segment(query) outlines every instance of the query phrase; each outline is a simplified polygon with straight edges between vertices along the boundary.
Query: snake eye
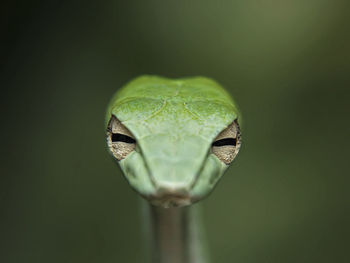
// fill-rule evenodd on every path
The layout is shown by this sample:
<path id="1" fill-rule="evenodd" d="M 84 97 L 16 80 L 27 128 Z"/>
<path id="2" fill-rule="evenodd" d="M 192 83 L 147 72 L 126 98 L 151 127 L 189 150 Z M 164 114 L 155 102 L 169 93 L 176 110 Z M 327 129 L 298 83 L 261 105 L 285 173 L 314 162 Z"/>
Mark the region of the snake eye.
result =
<path id="1" fill-rule="evenodd" d="M 130 143 L 128 144 L 136 143 L 135 139 L 132 138 L 132 137 L 119 133 L 112 133 L 111 138 L 111 139 L 113 143 L 119 142 Z"/>
<path id="2" fill-rule="evenodd" d="M 217 156 L 219 160 L 223 162 L 228 165 L 232 162 L 238 153 L 240 148 L 241 143 L 240 140 L 240 131 L 239 126 L 237 122 L 237 120 L 236 120 L 219 134 L 216 138 L 212 144 L 211 150 L 213 154 Z"/>
<path id="3" fill-rule="evenodd" d="M 135 150 L 136 145 L 136 141 L 133 137 L 131 133 L 115 116 L 112 116 L 108 124 L 107 131 L 107 144 L 109 149 L 112 154 L 117 160 L 121 160 L 125 158 L 128 154 Z"/>
<path id="4" fill-rule="evenodd" d="M 236 146 L 237 142 L 237 138 L 224 138 L 226 139 L 221 139 L 214 142 L 214 143 L 211 145 L 216 147 L 223 146 L 227 146 L 229 145 Z"/>

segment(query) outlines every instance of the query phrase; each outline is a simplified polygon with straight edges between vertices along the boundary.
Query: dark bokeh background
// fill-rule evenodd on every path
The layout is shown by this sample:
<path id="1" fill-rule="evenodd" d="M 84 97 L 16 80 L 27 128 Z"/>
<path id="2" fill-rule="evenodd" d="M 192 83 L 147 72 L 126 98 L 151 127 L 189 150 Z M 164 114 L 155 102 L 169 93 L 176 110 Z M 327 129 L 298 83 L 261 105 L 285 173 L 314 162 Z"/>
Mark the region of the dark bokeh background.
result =
<path id="1" fill-rule="evenodd" d="M 244 114 L 244 144 L 240 155 L 209 198 L 204 201 L 206 223 L 213 262 L 275 263 L 314 262 L 349 262 L 349 188 L 348 169 L 350 54 L 349 6 L 342 0 L 165 1 L 10 1 L 1 4 L 1 50 L 2 138 L 0 254 L 0 263 L 37 262 L 143 262 L 140 228 L 141 224 L 137 196 L 130 188 L 105 150 L 104 126 L 104 112 L 111 95 L 128 80 L 141 74 L 156 74 L 172 77 L 203 75 L 216 79 L 234 95 Z"/>

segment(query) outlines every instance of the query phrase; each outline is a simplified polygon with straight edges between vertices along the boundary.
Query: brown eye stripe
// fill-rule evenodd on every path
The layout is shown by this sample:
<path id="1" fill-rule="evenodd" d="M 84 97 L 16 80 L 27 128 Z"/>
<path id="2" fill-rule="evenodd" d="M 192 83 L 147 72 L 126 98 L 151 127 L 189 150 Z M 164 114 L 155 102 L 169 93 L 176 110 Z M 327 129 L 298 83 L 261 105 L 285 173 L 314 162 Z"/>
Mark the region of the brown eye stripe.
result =
<path id="1" fill-rule="evenodd" d="M 222 139 L 215 141 L 212 145 L 212 146 L 216 146 L 217 147 L 231 145 L 236 146 L 237 140 L 236 138 L 224 138 L 226 139 Z"/>
<path id="2" fill-rule="evenodd" d="M 126 135 L 118 133 L 113 133 L 112 136 L 112 142 L 122 142 L 132 144 L 136 142 L 136 140 Z"/>

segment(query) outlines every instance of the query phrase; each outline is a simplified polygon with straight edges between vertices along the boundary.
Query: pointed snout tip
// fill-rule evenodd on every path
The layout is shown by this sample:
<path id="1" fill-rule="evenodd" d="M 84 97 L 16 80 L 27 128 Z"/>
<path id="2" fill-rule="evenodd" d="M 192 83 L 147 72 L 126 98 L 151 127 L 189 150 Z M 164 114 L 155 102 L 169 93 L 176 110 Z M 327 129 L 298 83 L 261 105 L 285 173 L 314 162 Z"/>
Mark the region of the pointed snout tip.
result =
<path id="1" fill-rule="evenodd" d="M 171 183 L 165 182 L 158 183 L 156 188 L 157 190 L 157 194 L 161 195 L 165 194 L 169 194 L 182 195 L 188 194 L 190 187 L 190 186 L 184 183 L 180 183 L 170 182 Z"/>
<path id="2" fill-rule="evenodd" d="M 163 184 L 165 183 L 158 185 L 156 193 L 152 195 L 147 197 L 147 198 L 153 205 L 160 206 L 165 208 L 174 207 L 179 207 L 186 206 L 192 204 L 192 198 L 191 198 L 189 186 L 185 184 Z"/>

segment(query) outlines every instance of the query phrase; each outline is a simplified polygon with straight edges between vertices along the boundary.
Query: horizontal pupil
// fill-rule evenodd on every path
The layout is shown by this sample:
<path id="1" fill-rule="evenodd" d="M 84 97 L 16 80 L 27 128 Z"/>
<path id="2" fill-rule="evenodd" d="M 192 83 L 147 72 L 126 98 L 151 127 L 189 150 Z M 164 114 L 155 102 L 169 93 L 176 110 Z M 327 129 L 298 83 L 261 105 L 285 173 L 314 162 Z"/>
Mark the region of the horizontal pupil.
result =
<path id="1" fill-rule="evenodd" d="M 126 135 L 117 133 L 113 133 L 112 136 L 112 142 L 122 142 L 129 143 L 131 144 L 137 142 L 134 139 Z"/>
<path id="2" fill-rule="evenodd" d="M 227 138 L 223 139 L 216 141 L 211 145 L 213 146 L 224 146 L 231 145 L 236 146 L 237 140 L 236 138 Z"/>

